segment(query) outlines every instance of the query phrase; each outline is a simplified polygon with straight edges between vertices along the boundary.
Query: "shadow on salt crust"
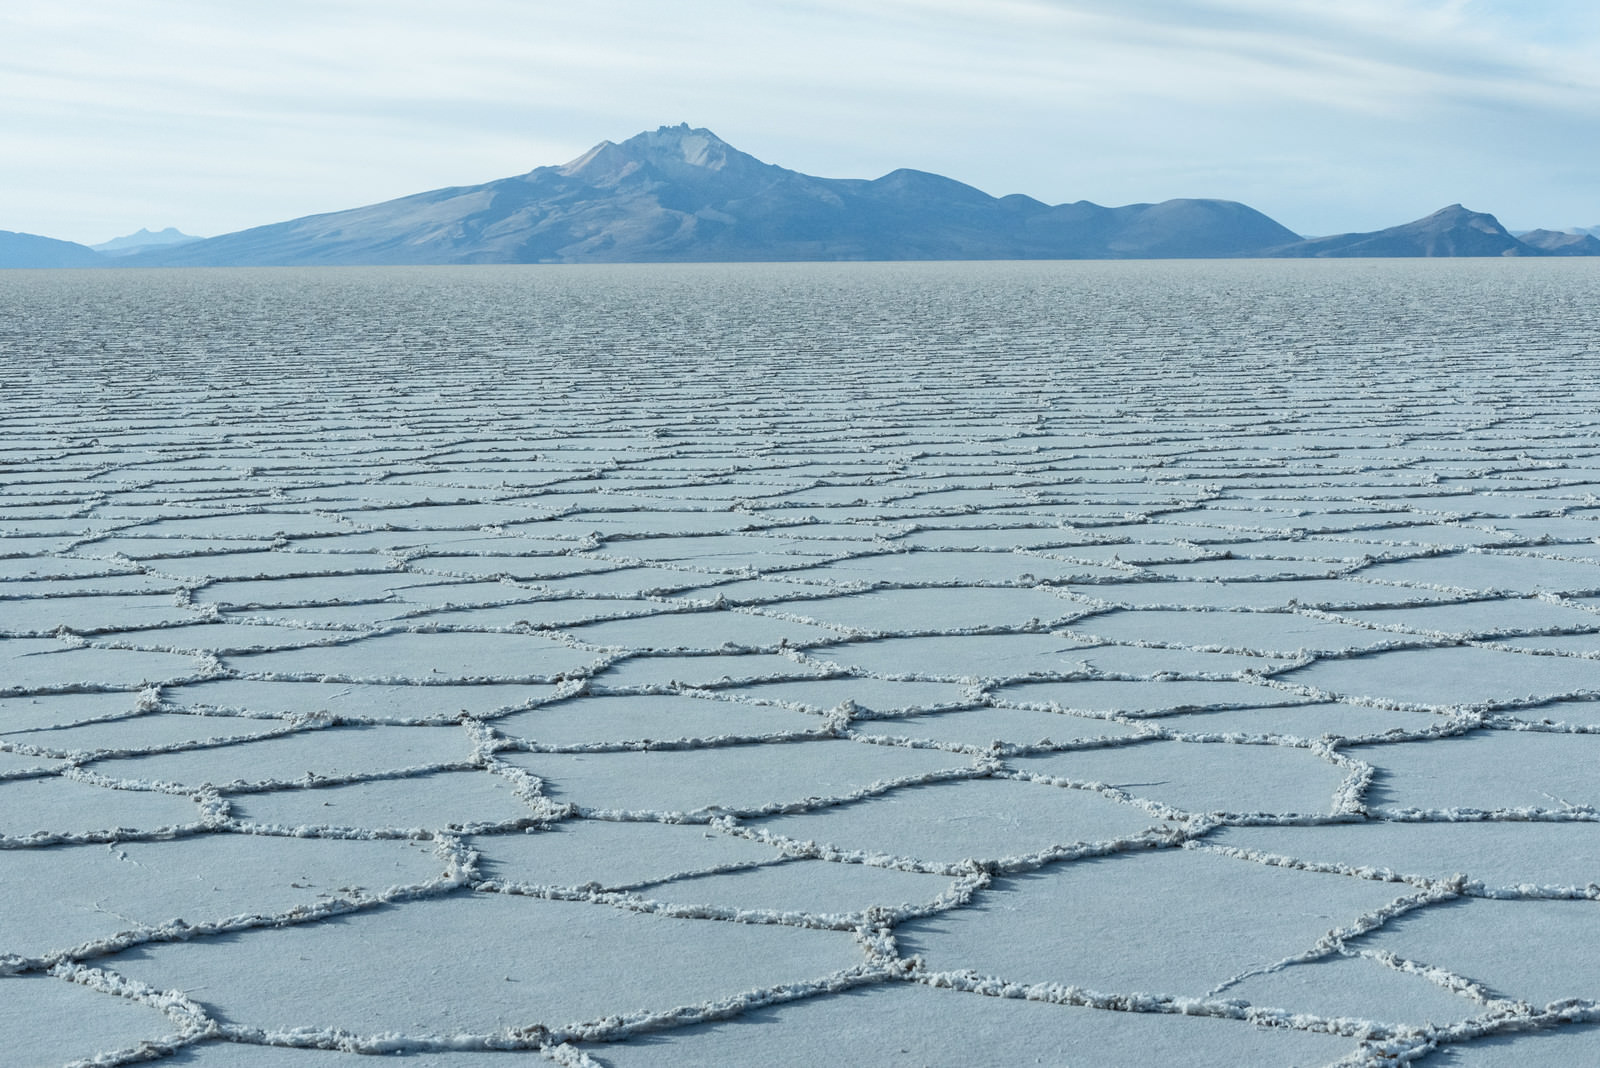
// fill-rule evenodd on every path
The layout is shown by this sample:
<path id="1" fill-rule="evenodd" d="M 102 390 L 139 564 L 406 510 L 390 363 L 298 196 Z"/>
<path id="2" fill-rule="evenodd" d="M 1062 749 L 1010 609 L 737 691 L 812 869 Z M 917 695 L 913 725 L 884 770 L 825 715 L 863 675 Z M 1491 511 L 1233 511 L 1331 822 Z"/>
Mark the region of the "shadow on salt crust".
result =
<path id="1" fill-rule="evenodd" d="M 1259 1027 L 1240 1021 L 1198 1017 L 1114 1012 L 937 989 L 917 984 L 881 985 L 754 1010 L 737 1019 L 614 1044 L 597 1044 L 581 1047 L 611 1068 L 639 1068 L 687 1064 L 736 1067 L 757 1064 L 832 1064 L 930 1066 L 1038 1064 L 1130 1068 L 1167 1064 L 1195 1068 L 1237 1068 L 1242 1065 L 1323 1065 L 1355 1050 L 1351 1038 Z"/>
<path id="2" fill-rule="evenodd" d="M 1349 772 L 1304 749 L 1286 746 L 1208 742 L 1154 741 L 1103 749 L 1081 750 L 1008 759 L 1008 764 L 1020 772 L 1084 782 L 1097 782 L 1192 813 L 1221 812 L 1244 813 L 1329 813 L 1335 793 Z"/>
<path id="3" fill-rule="evenodd" d="M 1001 778 L 984 778 L 898 788 L 883 795 L 801 814 L 783 815 L 749 821 L 751 829 L 804 842 L 813 841 L 848 851 L 904 857 L 931 864 L 954 865 L 966 859 L 995 859 L 1041 852 L 1055 846 L 1108 841 L 1131 837 L 1163 823 L 1138 807 L 1117 802 L 1097 793 Z"/>
<path id="4" fill-rule="evenodd" d="M 1481 810 L 1531 809 L 1562 812 L 1574 806 L 1600 806 L 1600 779 L 1594 774 L 1600 758 L 1600 737 L 1589 734 L 1565 734 L 1523 731 L 1480 730 L 1459 737 L 1355 747 L 1348 754 L 1379 769 L 1367 802 L 1372 808 L 1404 810 L 1476 809 Z"/>
<path id="5" fill-rule="evenodd" d="M 1600 1000 L 1600 958 L 1594 947 L 1594 929 L 1600 921 L 1600 903 L 1588 900 L 1499 900 L 1475 898 L 1441 902 L 1399 917 L 1375 932 L 1351 942 L 1351 948 L 1384 950 L 1411 961 L 1440 968 L 1482 984 L 1497 996 L 1527 1001 L 1537 1008 L 1562 999 Z"/>
<path id="6" fill-rule="evenodd" d="M 62 979 L 40 975 L 18 976 L 0 976 L 0 1050 L 8 1064 L 20 1066 L 63 1064 L 112 1050 L 130 1050 L 143 1042 L 177 1034 L 178 1026 L 157 1010 L 137 1002 Z"/>
<path id="7" fill-rule="evenodd" d="M 1309 950 L 1329 931 L 1346 926 L 1402 896 L 1408 888 L 1345 877 L 1283 869 L 1180 848 L 1062 862 L 1027 874 L 998 878 L 968 908 L 909 923 L 897 929 L 902 955 L 924 955 L 929 971 L 970 971 L 1014 982 L 1071 984 L 1101 993 L 1146 993 L 1197 997 L 1242 973 Z"/>
<path id="8" fill-rule="evenodd" d="M 657 1011 L 730 997 L 754 988 L 814 980 L 862 963 L 862 952 L 848 933 L 650 915 L 603 905 L 496 894 L 461 893 L 338 916 L 314 924 L 257 929 L 207 940 L 140 947 L 107 958 L 108 967 L 158 988 L 184 988 L 225 1021 L 267 1028 L 337 1028 L 365 1035 L 391 1031 L 429 1035 L 480 1034 L 535 1025 L 557 1026 L 642 1011 Z M 419 976 L 426 976 L 426 996 L 418 996 Z"/>

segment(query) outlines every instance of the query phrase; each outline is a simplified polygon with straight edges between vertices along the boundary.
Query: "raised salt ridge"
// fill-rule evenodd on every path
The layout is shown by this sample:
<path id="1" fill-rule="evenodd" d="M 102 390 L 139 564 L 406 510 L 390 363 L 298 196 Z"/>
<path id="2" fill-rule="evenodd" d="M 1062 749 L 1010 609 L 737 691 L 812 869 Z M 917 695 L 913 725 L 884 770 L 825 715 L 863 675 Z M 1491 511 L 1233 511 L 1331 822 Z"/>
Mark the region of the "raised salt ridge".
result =
<path id="1" fill-rule="evenodd" d="M 0 347 L 0 999 L 7 1064 L 358 1067 L 367 1053 L 421 1066 L 730 1064 L 1565 1065 L 1600 1061 L 1600 788 L 1592 772 L 1600 752 L 1600 282 L 1571 263 L 861 265 L 5 274 Z"/>

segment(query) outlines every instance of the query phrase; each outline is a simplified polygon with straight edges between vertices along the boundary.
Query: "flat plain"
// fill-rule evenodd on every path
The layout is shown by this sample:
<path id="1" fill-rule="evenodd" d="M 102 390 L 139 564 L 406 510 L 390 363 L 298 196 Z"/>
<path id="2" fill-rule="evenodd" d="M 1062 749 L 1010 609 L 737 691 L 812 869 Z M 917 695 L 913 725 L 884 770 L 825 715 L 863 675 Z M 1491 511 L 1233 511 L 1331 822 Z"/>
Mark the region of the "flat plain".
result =
<path id="1" fill-rule="evenodd" d="M 377 1053 L 414 1066 L 752 1064 L 1570 1065 L 1600 1059 L 1600 278 L 1586 262 L 1443 260 L 4 272 L 0 295 L 0 1035 L 9 1063 L 337 1068 Z"/>

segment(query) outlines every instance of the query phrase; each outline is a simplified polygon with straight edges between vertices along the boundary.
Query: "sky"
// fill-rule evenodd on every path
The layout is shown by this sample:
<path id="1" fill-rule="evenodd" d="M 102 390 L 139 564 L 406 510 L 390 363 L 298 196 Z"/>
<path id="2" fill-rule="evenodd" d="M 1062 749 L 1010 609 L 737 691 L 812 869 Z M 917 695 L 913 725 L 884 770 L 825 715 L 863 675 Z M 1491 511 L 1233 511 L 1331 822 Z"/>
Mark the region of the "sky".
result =
<path id="1" fill-rule="evenodd" d="M 1600 5 L 1590 0 L 448 0 L 4 0 L 0 19 L 0 228 L 94 243 L 148 226 L 206 236 L 452 185 L 474 184 L 573 159 L 593 145 L 680 121 L 704 128 L 765 161 L 818 176 L 872 178 L 902 166 L 938 172 L 996 195 L 1022 192 L 1053 204 L 1084 199 L 1110 205 L 1198 196 L 1241 200 L 1305 235 L 1385 228 L 1458 201 L 1515 229 L 1600 225 Z"/>

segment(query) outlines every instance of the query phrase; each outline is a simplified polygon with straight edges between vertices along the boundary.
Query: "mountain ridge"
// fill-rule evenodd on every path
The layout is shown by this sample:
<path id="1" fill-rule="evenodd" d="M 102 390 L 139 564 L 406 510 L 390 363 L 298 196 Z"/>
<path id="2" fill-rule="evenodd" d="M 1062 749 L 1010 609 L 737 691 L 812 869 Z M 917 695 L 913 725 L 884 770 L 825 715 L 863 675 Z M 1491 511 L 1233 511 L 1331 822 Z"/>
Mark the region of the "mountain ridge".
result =
<path id="1" fill-rule="evenodd" d="M 709 130 L 682 125 L 643 132 L 620 143 L 604 141 L 569 162 L 477 185 L 445 188 L 377 204 L 263 226 L 171 249 L 145 250 L 127 261 L 147 265 L 758 261 L 762 260 L 1121 258 L 1236 255 L 1299 237 L 1251 207 L 1231 201 L 1190 199 L 1107 208 L 1085 202 L 1051 206 L 1027 196 L 996 197 L 944 176 L 902 167 L 876 179 L 824 179 L 766 163 L 727 144 Z"/>
<path id="2" fill-rule="evenodd" d="M 901 167 L 875 179 L 821 178 L 762 161 L 703 129 L 683 123 L 637 134 L 621 142 L 602 141 L 570 161 L 475 185 L 444 187 L 369 205 L 311 215 L 194 241 L 172 229 L 107 241 L 104 255 L 86 246 L 0 231 L 0 266 L 222 266 L 999 259 L 1275 258 L 1600 255 L 1600 241 L 1591 235 L 1539 231 L 1513 236 L 1492 216 L 1454 204 L 1419 220 L 1378 231 L 1303 238 L 1250 206 L 1230 200 L 1190 198 L 1108 207 L 1086 201 L 1051 205 L 1021 193 L 996 197 L 943 175 Z"/>

